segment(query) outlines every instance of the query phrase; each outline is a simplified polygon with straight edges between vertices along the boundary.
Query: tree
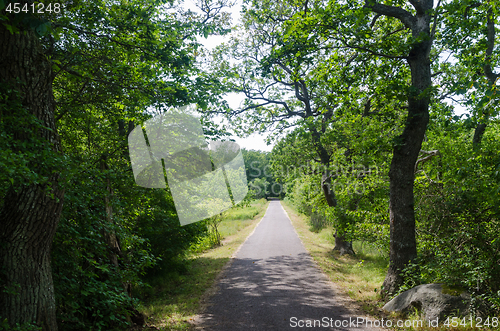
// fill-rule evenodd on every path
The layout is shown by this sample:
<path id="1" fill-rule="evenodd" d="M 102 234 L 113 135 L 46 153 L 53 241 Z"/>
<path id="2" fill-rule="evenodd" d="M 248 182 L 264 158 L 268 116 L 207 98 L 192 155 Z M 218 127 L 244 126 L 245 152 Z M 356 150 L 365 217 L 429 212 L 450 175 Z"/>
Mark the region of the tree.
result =
<path id="1" fill-rule="evenodd" d="M 389 173 L 390 181 L 390 266 L 383 285 L 385 294 L 394 293 L 403 281 L 401 272 L 406 265 L 417 257 L 417 249 L 415 235 L 415 221 L 413 188 L 415 167 L 429 119 L 429 106 L 432 92 L 431 71 L 431 52 L 436 30 L 438 10 L 433 8 L 433 0 L 410 1 L 399 6 L 387 5 L 371 0 L 365 0 L 362 9 L 359 3 L 339 4 L 333 2 L 329 9 L 330 21 L 325 22 L 325 31 L 328 36 L 337 37 L 347 47 L 373 55 L 382 61 L 389 60 L 405 60 L 410 68 L 411 82 L 407 89 L 407 116 L 403 131 L 394 141 L 393 155 Z M 434 25 L 431 31 L 431 22 L 434 18 Z M 344 16 L 348 22 L 341 23 Z"/>
<path id="2" fill-rule="evenodd" d="M 299 127 L 294 130 L 278 141 L 272 151 L 272 159 L 273 172 L 284 185 L 287 196 L 292 200 L 299 210 L 310 217 L 313 228 L 322 226 L 326 220 L 338 233 L 344 233 L 348 240 L 360 240 L 367 241 L 388 252 L 388 246 L 384 242 L 389 232 L 388 214 L 386 215 L 388 199 L 388 173 L 393 134 L 379 134 L 383 132 L 397 131 L 398 125 L 394 126 L 394 114 L 390 112 L 373 116 L 363 116 L 364 108 L 358 111 L 345 112 L 332 123 L 328 139 L 337 144 L 333 149 L 330 171 L 334 180 L 332 184 L 339 202 L 335 209 L 327 206 L 319 185 L 323 167 L 316 157 L 307 131 Z M 400 127 L 402 119 L 399 113 L 397 120 Z M 347 253 L 338 248 L 341 254 Z"/>
<path id="3" fill-rule="evenodd" d="M 62 210 L 64 191 L 60 182 L 60 172 L 57 164 L 61 151 L 60 139 L 56 129 L 54 116 L 55 102 L 52 89 L 53 77 L 52 64 L 46 59 L 41 43 L 33 30 L 19 25 L 17 33 L 12 33 L 8 28 L 14 19 L 14 15 L 7 15 L 6 20 L 0 26 L 0 84 L 2 88 L 1 121 L 4 144 L 13 156 L 19 158 L 35 177 L 27 180 L 10 177 L 11 182 L 2 202 L 0 213 L 2 228 L 0 232 L 0 262 L 1 268 L 0 316 L 12 325 L 16 323 L 22 324 L 34 322 L 44 330 L 57 330 L 53 285 L 50 261 L 50 247 Z M 16 172 L 16 168 L 1 171 Z M 53 160 L 45 160 L 49 156 Z"/>
<path id="4" fill-rule="evenodd" d="M 406 83 L 406 75 L 399 75 L 399 83 L 407 85 L 406 89 L 396 88 L 406 100 L 403 106 L 407 111 L 406 123 L 401 133 L 394 141 L 393 155 L 390 171 L 390 218 L 391 234 L 390 265 L 384 285 L 384 293 L 394 293 L 402 282 L 401 271 L 408 263 L 417 257 L 413 189 L 414 173 L 429 118 L 429 107 L 432 93 L 431 70 L 431 52 L 438 22 L 438 9 L 433 9 L 433 1 L 410 1 L 399 6 L 381 4 L 375 1 L 368 0 L 361 2 L 331 2 L 327 5 L 306 2 L 295 5 L 256 5 L 254 19 L 247 21 L 247 30 L 258 27 L 248 40 L 246 45 L 252 45 L 243 54 L 250 54 L 251 61 L 262 64 L 260 71 L 248 69 L 235 77 L 243 77 L 240 90 L 246 93 L 247 97 L 262 102 L 248 104 L 237 113 L 250 110 L 262 116 L 268 113 L 266 122 L 261 119 L 259 124 L 269 124 L 270 120 L 281 121 L 283 128 L 291 125 L 284 119 L 294 116 L 302 116 L 303 123 L 310 131 L 321 162 L 328 167 L 330 158 L 321 140 L 321 133 L 325 132 L 337 107 L 349 105 L 349 98 L 335 95 L 335 90 L 358 98 L 366 95 L 364 105 L 370 113 L 373 99 L 381 98 L 381 93 L 369 93 L 370 85 L 364 85 L 360 67 L 364 64 L 368 70 L 391 63 L 402 72 L 407 72 L 401 61 L 408 63 L 410 84 Z M 331 74 L 347 78 L 336 85 L 320 84 L 320 80 L 308 78 L 326 77 L 317 68 L 323 63 L 328 63 L 329 58 L 335 58 L 338 64 L 327 67 Z M 325 189 L 331 178 L 327 171 L 321 180 L 328 206 L 336 206 L 336 201 L 331 191 Z M 285 103 L 280 98 L 294 93 L 297 100 L 293 105 L 303 103 L 303 110 L 299 111 Z M 330 91 L 326 102 L 320 103 L 313 90 Z M 281 105 L 286 111 L 280 114 L 277 110 L 271 111 L 263 107 L 270 104 Z M 272 88 L 283 83 L 289 90 L 280 94 Z M 255 79 L 259 73 L 271 80 L 266 85 L 263 79 Z M 343 76 L 351 71 L 357 70 L 353 77 Z M 374 82 L 376 86 L 388 86 L 383 82 Z M 287 29 L 281 28 L 281 22 L 286 22 Z M 434 18 L 434 25 L 431 32 L 431 22 Z"/>
<path id="5" fill-rule="evenodd" d="M 223 22 L 227 16 L 220 11 L 227 2 L 201 2 L 203 15 L 180 11 L 168 1 L 124 2 L 97 1 L 88 3 L 72 2 L 60 10 L 41 15 L 24 11 L 17 14 L 7 11 L 13 4 L 2 0 L 0 17 L 1 63 L 0 71 L 1 89 L 0 120 L 2 140 L 0 216 L 4 225 L 0 231 L 1 290 L 0 295 L 0 317 L 10 325 L 33 323 L 45 330 L 57 330 L 52 275 L 50 269 L 50 247 L 61 213 L 64 194 L 64 186 L 68 186 L 69 165 L 74 166 L 75 155 L 84 159 L 100 147 L 95 142 L 92 119 L 98 118 L 96 126 L 107 128 L 122 121 L 131 122 L 142 120 L 150 116 L 144 109 L 154 106 L 176 105 L 199 101 L 202 107 L 219 97 L 206 89 L 209 82 L 204 76 L 192 78 L 199 44 L 194 41 L 196 36 L 227 32 Z M 99 204 L 107 210 L 105 217 L 110 221 L 116 212 L 112 208 L 111 194 L 113 185 L 109 177 L 106 181 L 106 192 Z M 97 171 L 106 177 L 109 173 L 110 156 L 117 151 L 105 150 L 97 155 Z M 59 128 L 63 142 L 80 151 L 62 156 Z M 21 8 L 32 8 L 30 1 L 19 1 Z M 110 238 L 109 243 L 116 249 L 118 238 Z M 81 142 L 81 132 L 86 132 L 87 141 Z M 113 225 L 104 230 L 112 237 Z M 116 266 L 115 257 L 109 256 Z"/>
<path id="6" fill-rule="evenodd" d="M 476 150 L 480 147 L 484 133 L 490 120 L 498 114 L 498 89 L 497 81 L 500 75 L 495 69 L 498 65 L 498 38 L 495 26 L 498 21 L 499 13 L 495 1 L 453 1 L 443 6 L 446 10 L 443 15 L 445 24 L 439 44 L 449 52 L 456 62 L 449 65 L 447 85 L 448 93 L 463 97 L 459 101 L 462 105 L 472 110 L 470 124 L 475 126 L 474 134 L 472 140 Z"/>
<path id="7" fill-rule="evenodd" d="M 410 1 L 416 12 L 413 16 L 409 11 L 396 7 L 381 5 L 373 1 L 366 1 L 365 6 L 377 14 L 392 17 L 401 21 L 405 27 L 410 29 L 414 40 L 411 45 L 406 59 L 410 67 L 412 80 L 408 95 L 408 116 L 406 125 L 400 137 L 400 142 L 394 146 L 393 157 L 389 174 L 390 180 L 390 213 L 391 235 L 390 264 L 388 272 L 383 284 L 385 293 L 390 294 L 394 293 L 403 281 L 401 274 L 402 269 L 411 261 L 417 257 L 415 230 L 414 199 L 413 192 L 414 170 L 429 119 L 429 108 L 431 88 L 431 70 L 430 55 L 434 36 L 431 32 L 430 25 L 432 17 L 433 0 L 424 1 Z"/>
<path id="8" fill-rule="evenodd" d="M 352 51 L 342 52 L 327 42 L 317 42 L 318 34 L 315 30 L 305 31 L 303 20 L 310 20 L 307 2 L 266 2 L 252 2 L 252 7 L 245 11 L 243 22 L 245 32 L 224 49 L 220 49 L 213 56 L 213 71 L 218 73 L 222 82 L 227 85 L 230 91 L 245 93 L 246 98 L 245 103 L 240 109 L 221 111 L 230 117 L 243 116 L 235 118 L 234 122 L 240 130 L 246 132 L 273 130 L 280 133 L 297 126 L 304 128 L 309 134 L 312 150 L 323 167 L 320 186 L 327 205 L 333 208 L 338 202 L 332 187 L 332 176 L 330 170 L 333 143 L 327 139 L 332 137 L 330 126 L 335 120 L 334 112 L 344 100 L 343 108 L 358 107 L 357 100 L 349 100 L 351 93 L 363 93 L 358 86 L 353 86 L 350 76 L 352 68 L 351 62 L 359 56 Z M 352 252 L 348 242 L 343 238 L 343 234 L 338 232 L 336 248 L 348 252 Z M 228 57 L 241 62 L 232 66 Z"/>

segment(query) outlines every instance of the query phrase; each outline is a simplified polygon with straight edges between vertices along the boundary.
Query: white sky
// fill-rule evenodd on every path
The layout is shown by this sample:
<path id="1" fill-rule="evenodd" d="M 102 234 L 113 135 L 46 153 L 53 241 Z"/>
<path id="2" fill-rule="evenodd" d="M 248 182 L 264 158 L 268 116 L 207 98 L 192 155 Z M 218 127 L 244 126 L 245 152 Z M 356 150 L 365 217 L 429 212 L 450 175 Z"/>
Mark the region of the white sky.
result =
<path id="1" fill-rule="evenodd" d="M 250 150 L 251 149 L 265 151 L 271 151 L 273 146 L 272 145 L 268 146 L 265 141 L 266 137 L 265 135 L 254 134 L 246 138 L 240 138 L 236 136 L 230 137 L 233 139 L 243 148 Z M 198 41 L 210 50 L 223 42 L 228 40 L 229 36 L 210 36 L 207 38 L 199 37 Z M 223 98 L 227 101 L 231 108 L 236 109 L 244 99 L 244 94 L 231 93 Z M 230 12 L 232 16 L 232 25 L 237 24 L 240 17 L 240 14 L 242 1 L 238 0 L 236 4 L 231 8 L 225 10 L 226 12 Z M 193 11 L 197 11 L 193 0 L 186 0 L 184 4 L 185 6 Z"/>

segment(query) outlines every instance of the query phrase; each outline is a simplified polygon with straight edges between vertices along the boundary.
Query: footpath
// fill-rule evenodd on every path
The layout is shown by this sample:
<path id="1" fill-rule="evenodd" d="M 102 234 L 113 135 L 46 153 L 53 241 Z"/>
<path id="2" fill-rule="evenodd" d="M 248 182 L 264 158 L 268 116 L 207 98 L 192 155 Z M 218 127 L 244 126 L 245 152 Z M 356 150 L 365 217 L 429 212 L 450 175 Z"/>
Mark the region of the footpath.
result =
<path id="1" fill-rule="evenodd" d="M 240 248 L 231 264 L 219 281 L 217 293 L 211 297 L 205 311 L 195 319 L 196 330 L 228 330 L 232 331 L 245 330 L 319 330 L 378 330 L 364 317 L 358 316 L 342 305 L 328 279 L 316 266 L 302 244 L 279 201 L 271 201 L 264 217 L 253 233 Z"/>

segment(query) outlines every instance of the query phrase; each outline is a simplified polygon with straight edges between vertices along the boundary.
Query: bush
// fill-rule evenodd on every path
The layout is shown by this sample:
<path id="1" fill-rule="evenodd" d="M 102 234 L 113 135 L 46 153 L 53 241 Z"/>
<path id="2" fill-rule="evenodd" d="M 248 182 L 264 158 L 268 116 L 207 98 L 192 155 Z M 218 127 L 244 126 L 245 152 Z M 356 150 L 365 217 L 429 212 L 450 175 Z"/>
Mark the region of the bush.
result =
<path id="1" fill-rule="evenodd" d="M 468 290 L 473 296 L 483 298 L 492 311 L 499 311 L 500 268 L 500 208 L 498 201 L 500 182 L 500 165 L 498 131 L 493 125 L 484 137 L 481 150 L 474 150 L 471 143 L 457 144 L 458 140 L 471 141 L 471 135 L 464 133 L 453 133 L 436 138 L 432 147 L 439 149 L 441 155 L 431 166 L 427 165 L 417 177 L 417 229 L 422 278 L 426 282 L 442 282 L 450 286 L 457 286 Z"/>
<path id="2" fill-rule="evenodd" d="M 150 251 L 152 255 L 159 259 L 155 265 L 148 269 L 148 275 L 161 274 L 167 273 L 170 271 L 185 271 L 184 260 L 183 254 L 192 245 L 200 241 L 202 237 L 206 235 L 207 231 L 207 225 L 203 222 L 197 222 L 183 226 L 181 226 L 177 217 L 174 206 L 164 191 L 158 190 L 155 199 L 157 199 L 155 208 L 140 215 L 137 220 L 135 231 L 140 237 L 148 239 L 141 248 Z"/>
<path id="3" fill-rule="evenodd" d="M 140 277 L 144 270 L 154 263 L 154 258 L 148 251 L 142 248 L 146 240 L 133 234 L 115 203 L 114 222 L 107 222 L 104 204 L 104 187 L 99 179 L 101 174 L 99 170 L 88 167 L 76 174 L 68 184 L 63 213 L 54 239 L 52 251 L 52 264 L 59 330 L 122 330 L 129 326 L 127 319 L 137 302 L 127 294 L 127 286 L 141 283 Z M 114 233 L 119 240 L 122 248 L 121 255 L 111 251 L 104 239 L 106 233 Z M 115 267 L 110 258 L 112 254 L 118 254 L 119 267 Z"/>
<path id="4" fill-rule="evenodd" d="M 197 223 L 181 227 L 176 214 L 172 199 L 167 190 L 161 189 L 144 189 L 134 184 L 132 179 L 126 171 L 121 172 L 105 171 L 94 168 L 91 162 L 80 164 L 67 184 L 65 202 L 61 220 L 53 244 L 52 255 L 53 275 L 57 309 L 57 317 L 60 330 L 123 330 L 129 327 L 128 317 L 133 313 L 138 301 L 130 296 L 130 287 L 144 285 L 145 274 L 159 274 L 174 270 L 181 271 L 185 268 L 183 253 L 206 232 L 206 225 Z M 109 221 L 104 197 L 108 194 L 105 183 L 111 183 L 114 194 L 108 195 L 113 219 Z M 110 234 L 116 235 L 120 251 L 111 250 L 104 237 Z M 111 260 L 115 255 L 118 259 L 118 266 Z M 115 164 L 118 169 L 123 165 Z"/>

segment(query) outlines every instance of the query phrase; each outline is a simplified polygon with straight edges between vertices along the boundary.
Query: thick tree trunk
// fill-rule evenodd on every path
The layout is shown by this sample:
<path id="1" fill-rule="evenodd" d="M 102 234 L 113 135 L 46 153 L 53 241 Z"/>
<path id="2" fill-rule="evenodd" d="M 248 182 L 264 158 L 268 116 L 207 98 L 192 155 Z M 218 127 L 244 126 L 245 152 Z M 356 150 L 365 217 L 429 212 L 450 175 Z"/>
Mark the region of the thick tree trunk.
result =
<path id="1" fill-rule="evenodd" d="M 46 186 L 35 184 L 19 185 L 10 188 L 3 200 L 3 205 L 0 211 L 0 278 L 0 319 L 6 319 L 10 325 L 32 322 L 46 330 L 57 331 L 55 300 L 50 261 L 50 252 L 52 240 L 60 217 L 62 207 L 63 191 L 59 185 L 57 169 L 41 170 L 38 164 L 30 164 L 31 170 L 49 178 L 51 189 L 49 193 Z M 46 60 L 37 38 L 32 31 L 22 31 L 17 34 L 12 34 L 0 23 L 0 85 L 17 90 L 18 94 L 10 93 L 9 98 L 18 98 L 23 107 L 38 119 L 43 126 L 37 129 L 37 137 L 46 142 L 56 153 L 60 152 L 60 144 L 54 122 L 54 101 L 52 89 L 52 65 Z M 30 143 L 29 138 L 19 130 L 14 129 L 14 139 L 21 143 L 25 142 Z M 7 116 L 19 116 L 19 110 L 6 107 Z"/>
<path id="2" fill-rule="evenodd" d="M 383 284 L 385 294 L 392 294 L 399 288 L 403 281 L 401 271 L 406 265 L 417 257 L 415 230 L 414 197 L 413 191 L 415 166 L 429 119 L 429 112 L 431 77 L 430 61 L 429 56 L 432 43 L 430 36 L 430 18 L 429 11 L 432 7 L 432 1 L 425 0 L 420 3 L 421 7 L 417 12 L 412 25 L 412 33 L 414 37 L 425 35 L 424 41 L 414 44 L 410 52 L 408 60 L 411 71 L 412 84 L 409 92 L 408 103 L 408 113 L 405 127 L 402 134 L 397 139 L 393 151 L 393 156 L 389 172 L 390 182 L 390 266 Z"/>

